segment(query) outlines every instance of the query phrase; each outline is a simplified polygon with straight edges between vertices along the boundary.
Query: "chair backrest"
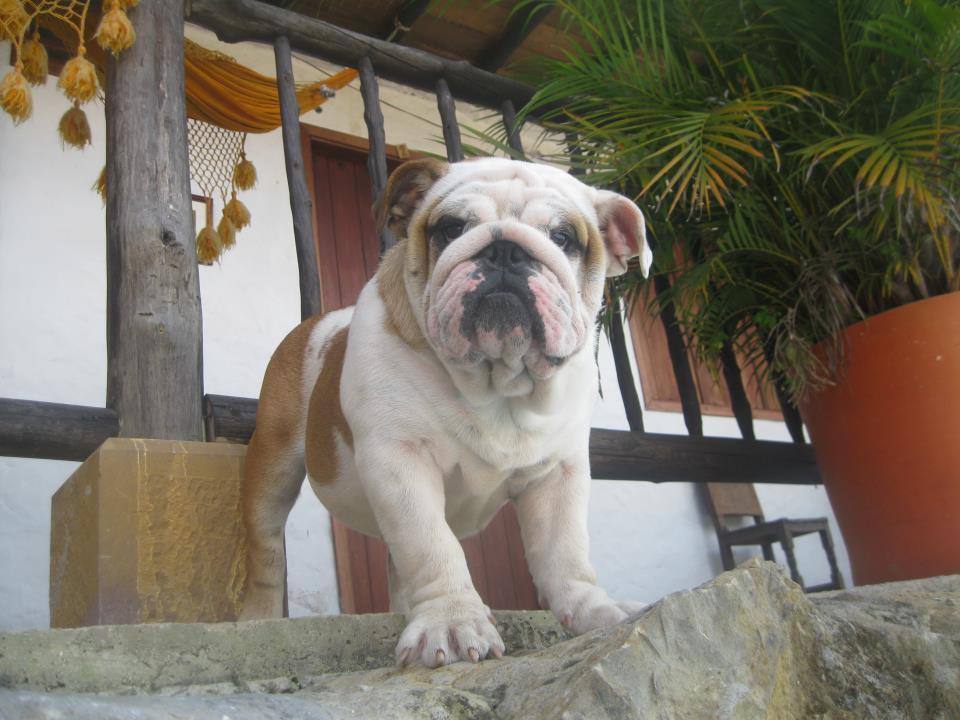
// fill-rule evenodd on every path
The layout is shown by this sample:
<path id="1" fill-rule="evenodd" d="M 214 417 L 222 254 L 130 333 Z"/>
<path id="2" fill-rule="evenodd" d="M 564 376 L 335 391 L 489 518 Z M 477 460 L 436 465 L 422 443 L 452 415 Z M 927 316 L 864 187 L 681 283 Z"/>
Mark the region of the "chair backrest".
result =
<path id="1" fill-rule="evenodd" d="M 764 522 L 763 513 L 756 493 L 753 484 L 747 483 L 706 483 L 705 486 L 712 519 L 718 531 L 727 530 L 726 519 L 730 517 L 752 517 L 756 523 Z"/>

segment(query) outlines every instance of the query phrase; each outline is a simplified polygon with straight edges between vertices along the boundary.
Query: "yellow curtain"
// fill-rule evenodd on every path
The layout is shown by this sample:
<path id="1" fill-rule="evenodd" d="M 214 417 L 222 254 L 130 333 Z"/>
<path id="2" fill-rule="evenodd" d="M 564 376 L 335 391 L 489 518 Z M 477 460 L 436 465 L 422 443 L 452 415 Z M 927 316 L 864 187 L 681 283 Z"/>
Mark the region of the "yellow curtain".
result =
<path id="1" fill-rule="evenodd" d="M 208 50 L 185 40 L 185 76 L 187 116 L 225 128 L 241 132 L 264 133 L 279 127 L 281 120 L 276 80 L 255 72 L 223 54 Z M 338 90 L 344 87 L 357 77 L 357 70 L 346 69 L 323 81 L 310 84 L 298 84 L 297 98 L 301 114 L 322 105 L 326 100 L 322 89 Z"/>

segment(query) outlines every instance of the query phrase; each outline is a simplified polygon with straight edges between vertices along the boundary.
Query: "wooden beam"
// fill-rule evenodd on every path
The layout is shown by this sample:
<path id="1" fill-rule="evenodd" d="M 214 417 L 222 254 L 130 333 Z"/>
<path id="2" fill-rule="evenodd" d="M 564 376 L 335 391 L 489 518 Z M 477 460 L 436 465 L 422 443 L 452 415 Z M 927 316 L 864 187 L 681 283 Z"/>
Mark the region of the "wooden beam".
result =
<path id="1" fill-rule="evenodd" d="M 461 136 L 456 114 L 455 102 L 447 82 L 445 78 L 441 77 L 437 79 L 435 88 L 448 161 L 452 163 L 461 161 L 464 157 L 461 141 Z"/>
<path id="2" fill-rule="evenodd" d="M 654 482 L 736 482 L 779 484 L 822 484 L 811 447 L 790 443 L 719 438 L 710 438 L 596 429 L 591 430 L 590 449 L 592 476 L 596 479 L 623 480 L 640 480 Z"/>
<path id="3" fill-rule="evenodd" d="M 107 438 L 117 436 L 119 431 L 119 420 L 116 411 L 105 408 L 60 404 L 16 399 L 0 398 L 0 456 L 83 461 L 99 447 Z"/>
<path id="4" fill-rule="evenodd" d="M 634 381 L 631 362 L 625 336 L 621 307 L 618 300 L 611 322 L 610 342 L 621 396 L 628 424 L 632 431 L 642 432 L 644 428 L 642 410 Z"/>
<path id="5" fill-rule="evenodd" d="M 752 410 L 743 385 L 740 367 L 730 341 L 725 341 L 722 347 L 720 356 L 723 375 L 727 386 L 731 402 L 731 407 L 739 427 L 742 437 L 749 440 L 755 440 Z"/>
<path id="6" fill-rule="evenodd" d="M 343 66 L 356 67 L 362 57 L 368 56 L 377 70 L 378 77 L 432 92 L 438 77 L 445 77 L 453 94 L 461 100 L 490 108 L 498 108 L 504 99 L 511 99 L 517 108 L 526 105 L 535 90 L 526 84 L 484 71 L 464 61 L 456 61 L 349 31 L 330 24 L 254 0 L 192 0 L 189 20 L 214 32 L 225 42 L 251 41 L 272 44 L 277 36 L 287 36 L 293 49 Z"/>
<path id="7" fill-rule="evenodd" d="M 276 69 L 281 115 L 281 122 L 285 163 L 298 265 L 301 308 L 301 320 L 321 313 L 321 290 L 313 232 L 312 205 L 304 174 L 304 162 L 300 140 L 299 121 L 299 110 L 293 73 L 290 45 L 286 37 L 280 35 L 274 42 Z"/>
<path id="8" fill-rule="evenodd" d="M 394 18 L 394 25 L 384 35 L 384 39 L 390 42 L 401 44 L 416 22 L 424 13 L 428 8 L 432 0 L 412 0 L 401 9 Z"/>
<path id="9" fill-rule="evenodd" d="M 553 8 L 550 4 L 529 5 L 526 10 L 512 13 L 503 32 L 475 63 L 478 68 L 491 72 L 495 72 L 501 68 L 532 32 L 546 17 Z"/>
<path id="10" fill-rule="evenodd" d="M 380 105 L 379 92 L 379 84 L 372 63 L 368 57 L 363 57 L 359 63 L 360 88 L 364 109 L 364 119 L 368 130 L 369 148 L 367 156 L 367 166 L 372 188 L 372 197 L 374 204 L 378 202 L 386 188 L 387 180 L 387 163 L 384 118 Z M 381 257 L 395 242 L 391 232 L 385 227 L 380 230 L 380 251 Z"/>
<path id="11" fill-rule="evenodd" d="M 520 134 L 520 127 L 517 122 L 516 111 L 513 102 L 505 99 L 501 105 L 501 110 L 503 121 L 507 134 L 508 145 L 522 158 L 526 157 Z"/>
<path id="12" fill-rule="evenodd" d="M 599 479 L 662 482 L 738 482 L 804 484 L 821 484 L 811 447 L 788 443 L 716 438 L 694 438 L 685 436 L 596 429 L 591 430 L 590 452 L 594 478 Z M 213 429 L 209 437 L 243 443 L 248 441 L 253 431 L 257 400 L 225 396 L 207 396 L 206 409 Z"/>
<path id="13" fill-rule="evenodd" d="M 208 394 L 205 398 L 204 405 L 204 419 L 209 440 L 225 440 L 238 443 L 247 443 L 252 435 L 255 425 L 256 413 L 258 403 L 257 399 Z"/>
<path id="14" fill-rule="evenodd" d="M 183 37 L 185 33 L 182 2 L 148 2 L 129 9 L 138 42 L 116 59 L 108 58 L 106 106 L 107 200 L 107 406 L 118 414 L 120 436 L 189 440 L 203 440 L 202 407 L 202 331 L 200 295 L 191 204 L 184 85 Z"/>

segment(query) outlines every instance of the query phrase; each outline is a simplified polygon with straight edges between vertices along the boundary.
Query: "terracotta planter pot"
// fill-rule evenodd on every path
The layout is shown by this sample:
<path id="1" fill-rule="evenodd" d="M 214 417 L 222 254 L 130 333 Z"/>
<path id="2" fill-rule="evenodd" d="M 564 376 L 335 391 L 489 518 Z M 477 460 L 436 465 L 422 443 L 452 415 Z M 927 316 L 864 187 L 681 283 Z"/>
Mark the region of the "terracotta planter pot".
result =
<path id="1" fill-rule="evenodd" d="M 813 396 L 802 409 L 823 478 L 849 554 L 856 584 L 862 584 L 960 573 L 960 292 L 910 304 L 876 316 L 846 329 L 847 365 L 839 383 Z"/>

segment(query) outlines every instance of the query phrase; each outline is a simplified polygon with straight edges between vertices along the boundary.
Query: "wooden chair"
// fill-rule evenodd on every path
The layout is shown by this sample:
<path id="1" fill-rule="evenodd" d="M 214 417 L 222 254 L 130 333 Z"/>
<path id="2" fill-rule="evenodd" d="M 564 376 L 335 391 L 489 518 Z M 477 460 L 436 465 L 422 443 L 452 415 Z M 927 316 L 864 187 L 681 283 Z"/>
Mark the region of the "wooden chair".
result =
<path id="1" fill-rule="evenodd" d="M 732 570 L 735 566 L 732 550 L 734 545 L 761 545 L 764 560 L 774 561 L 772 543 L 779 542 L 785 554 L 792 579 L 807 592 L 813 592 L 845 588 L 844 582 L 837 563 L 827 518 L 765 520 L 754 486 L 748 483 L 706 483 L 706 492 L 719 543 L 722 563 L 725 570 Z M 799 572 L 794 551 L 794 538 L 817 532 L 819 534 L 831 571 L 831 582 L 813 587 L 806 587 Z M 755 523 L 735 528 L 728 527 L 727 522 L 730 517 L 751 517 Z"/>

